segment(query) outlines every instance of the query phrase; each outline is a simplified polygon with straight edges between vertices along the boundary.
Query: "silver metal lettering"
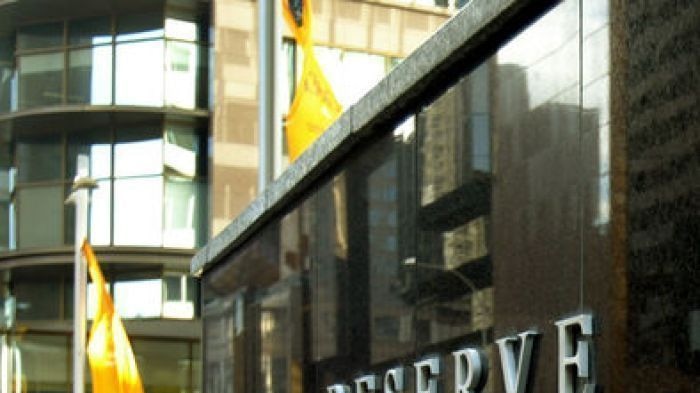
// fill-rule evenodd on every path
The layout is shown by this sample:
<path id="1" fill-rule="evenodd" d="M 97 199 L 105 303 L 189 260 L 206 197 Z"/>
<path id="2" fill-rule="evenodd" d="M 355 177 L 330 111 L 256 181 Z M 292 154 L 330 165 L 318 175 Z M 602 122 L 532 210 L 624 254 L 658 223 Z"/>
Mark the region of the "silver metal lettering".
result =
<path id="1" fill-rule="evenodd" d="M 378 391 L 378 379 L 376 375 L 371 374 L 369 375 L 365 375 L 361 377 L 355 379 L 355 393 L 373 393 Z"/>
<path id="2" fill-rule="evenodd" d="M 405 387 L 405 375 L 403 367 L 398 367 L 387 371 L 385 375 L 384 382 L 384 393 L 399 393 L 404 391 Z"/>
<path id="3" fill-rule="evenodd" d="M 595 385 L 592 378 L 591 355 L 591 345 L 589 341 L 593 334 L 593 317 L 589 314 L 581 314 L 573 317 L 558 321 L 554 324 L 558 327 L 559 355 L 559 366 L 558 377 L 559 393 L 577 393 L 577 378 L 584 379 L 582 391 L 585 393 L 593 393 L 595 389 Z"/>
<path id="4" fill-rule="evenodd" d="M 526 385 L 532 358 L 532 352 L 534 340 L 538 333 L 531 330 L 519 334 L 515 336 L 506 337 L 496 340 L 496 344 L 498 345 L 501 362 L 506 393 L 525 393 Z M 519 343 L 519 352 L 516 366 L 516 356 L 515 351 L 516 343 Z"/>
<path id="5" fill-rule="evenodd" d="M 416 374 L 416 393 L 438 393 L 438 382 L 437 378 L 441 371 L 440 368 L 440 359 L 437 357 L 432 357 L 427 359 L 414 363 Z"/>
<path id="6" fill-rule="evenodd" d="M 336 384 L 326 387 L 327 393 L 351 393 L 351 390 L 349 386 L 342 384 Z"/>
<path id="7" fill-rule="evenodd" d="M 485 358 L 480 350 L 469 348 L 456 351 L 452 353 L 454 358 L 455 366 L 455 393 L 476 393 L 481 392 L 487 376 L 488 370 L 485 363 Z"/>

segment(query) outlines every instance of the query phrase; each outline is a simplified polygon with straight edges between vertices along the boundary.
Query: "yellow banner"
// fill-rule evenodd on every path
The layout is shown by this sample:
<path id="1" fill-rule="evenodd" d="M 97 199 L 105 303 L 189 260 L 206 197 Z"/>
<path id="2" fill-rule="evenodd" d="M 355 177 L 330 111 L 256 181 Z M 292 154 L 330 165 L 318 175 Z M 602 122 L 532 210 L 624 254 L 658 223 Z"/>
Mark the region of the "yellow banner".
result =
<path id="1" fill-rule="evenodd" d="M 87 350 L 88 359 L 90 363 L 93 388 L 92 393 L 143 393 L 142 384 L 130 343 L 120 318 L 115 311 L 111 298 L 105 286 L 105 280 L 100 269 L 98 262 L 90 245 L 85 241 L 82 247 L 82 251 L 88 263 L 89 274 L 97 292 L 97 309 L 90 332 Z"/>
<path id="2" fill-rule="evenodd" d="M 297 86 L 294 98 L 285 121 L 285 126 L 289 156 L 292 162 L 331 125 L 342 112 L 342 108 L 335 96 L 329 83 L 323 73 L 313 52 L 312 27 L 312 8 L 310 0 L 282 0 L 284 18 L 304 52 L 304 60 L 301 78 Z"/>
<path id="3" fill-rule="evenodd" d="M 305 48 L 312 45 L 312 7 L 311 0 L 281 0 L 283 12 L 283 16 L 298 44 Z"/>
<path id="4" fill-rule="evenodd" d="M 290 159 L 294 160 L 332 124 L 342 112 L 342 107 L 337 101 L 329 84 L 322 72 L 315 58 L 312 54 L 305 54 L 303 73 L 286 119 L 286 130 L 288 147 Z"/>

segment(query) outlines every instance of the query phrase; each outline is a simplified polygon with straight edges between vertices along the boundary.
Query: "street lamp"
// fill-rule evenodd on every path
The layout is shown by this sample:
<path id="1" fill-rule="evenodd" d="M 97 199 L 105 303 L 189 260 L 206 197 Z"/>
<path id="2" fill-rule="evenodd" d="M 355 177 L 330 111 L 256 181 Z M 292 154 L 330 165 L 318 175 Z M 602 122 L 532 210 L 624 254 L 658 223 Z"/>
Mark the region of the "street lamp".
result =
<path id="1" fill-rule="evenodd" d="M 442 265 L 418 263 L 415 257 L 409 257 L 404 259 L 403 264 L 405 266 L 412 266 L 418 268 L 434 270 L 450 274 L 458 278 L 465 286 L 469 288 L 471 295 L 475 294 L 478 290 L 473 281 L 460 272 L 454 269 L 450 269 L 443 266 Z M 486 333 L 485 329 L 479 329 L 481 338 L 482 346 L 487 346 L 487 341 Z"/>

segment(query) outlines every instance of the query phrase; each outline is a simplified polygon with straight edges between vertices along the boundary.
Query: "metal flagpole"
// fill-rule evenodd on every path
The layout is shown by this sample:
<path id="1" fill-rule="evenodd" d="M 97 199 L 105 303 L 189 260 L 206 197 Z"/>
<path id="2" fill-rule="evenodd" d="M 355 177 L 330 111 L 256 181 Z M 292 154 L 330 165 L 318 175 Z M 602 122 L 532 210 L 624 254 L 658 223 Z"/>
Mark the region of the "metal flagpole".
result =
<path id="1" fill-rule="evenodd" d="M 87 298 L 87 267 L 83 260 L 81 249 L 82 244 L 87 236 L 89 193 L 90 189 L 96 188 L 96 182 L 89 177 L 89 158 L 85 155 L 78 155 L 77 160 L 77 171 L 71 193 L 65 203 L 75 204 L 75 239 L 74 262 L 74 317 L 73 352 L 73 393 L 84 393 L 86 344 Z"/>
<path id="2" fill-rule="evenodd" d="M 276 87 L 278 74 L 277 67 L 281 50 L 281 32 L 278 21 L 279 20 L 277 0 L 259 0 L 258 5 L 258 35 L 259 48 L 258 61 L 259 95 L 258 99 L 259 145 L 258 194 L 261 194 L 274 177 L 279 169 L 276 163 L 280 158 L 275 156 L 276 152 L 281 154 L 281 115 L 278 107 L 276 94 L 280 88 Z"/>

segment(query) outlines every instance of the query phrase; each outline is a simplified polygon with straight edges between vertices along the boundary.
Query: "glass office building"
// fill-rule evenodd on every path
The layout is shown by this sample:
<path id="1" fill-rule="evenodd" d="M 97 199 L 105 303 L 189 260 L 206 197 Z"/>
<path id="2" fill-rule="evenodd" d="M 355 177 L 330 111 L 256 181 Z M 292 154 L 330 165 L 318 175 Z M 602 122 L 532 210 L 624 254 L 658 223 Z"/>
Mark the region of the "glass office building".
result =
<path id="1" fill-rule="evenodd" d="M 75 217 L 73 207 L 64 203 L 74 180 L 78 155 L 88 156 L 90 175 L 99 186 L 92 191 L 88 222 L 89 239 L 97 252 L 116 307 L 130 335 L 146 392 L 200 392 L 200 334 L 198 282 L 187 274 L 188 260 L 208 236 L 208 181 L 210 4 L 194 1 L 93 2 L 31 1 L 0 3 L 0 237 L 0 288 L 3 392 L 69 392 L 72 388 L 73 249 Z"/>
<path id="2" fill-rule="evenodd" d="M 700 98 L 699 5 L 697 1 L 647 1 L 571 0 L 553 1 L 474 0 L 339 119 L 314 146 L 236 220 L 194 256 L 192 270 L 202 276 L 203 387 L 206 392 L 543 392 L 695 392 L 700 381 L 700 239 L 699 196 Z"/>

